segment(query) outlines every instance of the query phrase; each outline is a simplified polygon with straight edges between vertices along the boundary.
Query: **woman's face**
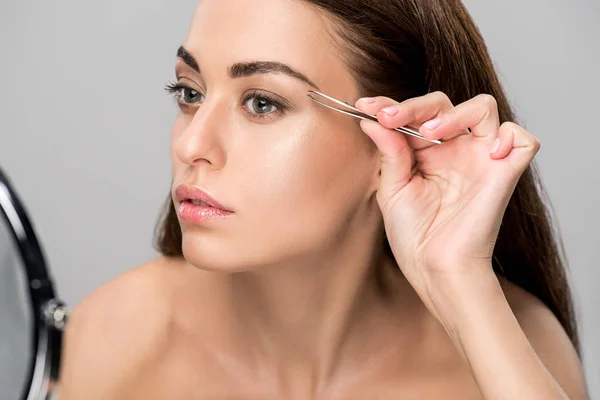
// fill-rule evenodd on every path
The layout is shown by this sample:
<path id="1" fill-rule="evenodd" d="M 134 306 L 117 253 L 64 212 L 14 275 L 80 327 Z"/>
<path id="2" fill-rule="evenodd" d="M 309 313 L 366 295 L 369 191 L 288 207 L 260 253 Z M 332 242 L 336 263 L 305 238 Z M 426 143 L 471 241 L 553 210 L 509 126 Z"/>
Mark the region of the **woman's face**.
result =
<path id="1" fill-rule="evenodd" d="M 183 253 L 188 261 L 199 268 L 228 271 L 246 270 L 337 250 L 335 245 L 349 240 L 355 231 L 374 228 L 379 222 L 376 205 L 371 199 L 378 183 L 379 159 L 376 148 L 361 131 L 356 120 L 313 103 L 307 96 L 307 90 L 315 89 L 347 101 L 357 100 L 357 86 L 331 36 L 331 21 L 310 4 L 291 0 L 201 0 L 183 46 L 189 56 L 178 57 L 176 66 L 177 84 L 186 88 L 174 88 L 181 109 L 172 130 L 171 149 L 173 177 L 173 194 L 176 210 L 181 206 L 175 191 L 180 184 L 200 188 L 233 213 L 223 218 L 194 223 L 179 216 L 183 235 Z"/>

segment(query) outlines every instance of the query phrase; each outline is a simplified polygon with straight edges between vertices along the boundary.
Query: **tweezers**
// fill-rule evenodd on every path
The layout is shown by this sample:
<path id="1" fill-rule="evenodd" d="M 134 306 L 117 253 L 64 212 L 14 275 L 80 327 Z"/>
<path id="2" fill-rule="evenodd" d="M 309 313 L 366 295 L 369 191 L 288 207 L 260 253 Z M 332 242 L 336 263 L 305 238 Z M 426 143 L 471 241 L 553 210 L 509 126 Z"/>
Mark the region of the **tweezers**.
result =
<path id="1" fill-rule="evenodd" d="M 377 117 L 373 115 L 362 112 L 350 104 L 314 90 L 308 90 L 309 94 L 306 95 L 313 101 L 330 109 L 352 116 L 356 118 L 378 122 Z M 429 139 L 424 137 L 417 131 L 408 127 L 398 127 L 393 129 L 400 132 L 437 144 L 442 144 L 443 142 L 439 140 Z M 348 111 L 325 103 L 312 96 L 316 95 L 349 109 Z"/>

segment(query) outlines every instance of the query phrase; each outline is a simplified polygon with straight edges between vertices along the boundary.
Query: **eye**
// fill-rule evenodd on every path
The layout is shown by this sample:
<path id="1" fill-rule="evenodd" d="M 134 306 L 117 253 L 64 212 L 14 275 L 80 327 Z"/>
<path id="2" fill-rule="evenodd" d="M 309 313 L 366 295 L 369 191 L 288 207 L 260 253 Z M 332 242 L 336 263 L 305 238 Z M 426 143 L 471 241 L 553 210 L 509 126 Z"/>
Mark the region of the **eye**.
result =
<path id="1" fill-rule="evenodd" d="M 248 99 L 245 103 L 245 105 L 250 112 L 257 114 L 267 114 L 278 110 L 278 106 L 268 99 L 263 96 L 254 95 L 254 96 Z"/>
<path id="2" fill-rule="evenodd" d="M 185 105 L 189 105 L 194 104 L 200 102 L 204 102 L 205 98 L 205 95 L 198 91 L 190 87 L 181 84 L 175 83 L 170 83 L 164 88 L 168 92 L 174 94 L 175 98 L 180 104 Z"/>
<path id="3" fill-rule="evenodd" d="M 174 92 L 177 100 L 181 103 L 188 105 L 194 104 L 199 102 L 201 103 L 205 101 L 205 96 L 200 92 L 194 89 L 184 86 L 180 85 Z"/>
<path id="4" fill-rule="evenodd" d="M 186 87 L 182 87 L 180 90 L 179 95 L 180 99 L 184 102 L 189 104 L 199 102 L 203 102 L 205 96 L 199 92 L 193 89 Z"/>
<path id="5" fill-rule="evenodd" d="M 257 90 L 253 90 L 245 96 L 243 102 L 243 107 L 252 118 L 258 119 L 271 118 L 285 112 L 289 107 L 289 103 L 283 99 L 275 98 L 275 96 Z"/>

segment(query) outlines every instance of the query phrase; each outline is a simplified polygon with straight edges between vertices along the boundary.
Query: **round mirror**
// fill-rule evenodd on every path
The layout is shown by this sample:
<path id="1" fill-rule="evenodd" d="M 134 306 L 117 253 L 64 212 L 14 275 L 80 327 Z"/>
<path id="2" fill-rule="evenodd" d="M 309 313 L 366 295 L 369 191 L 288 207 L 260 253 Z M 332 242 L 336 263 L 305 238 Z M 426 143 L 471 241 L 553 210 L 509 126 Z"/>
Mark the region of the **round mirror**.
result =
<path id="1" fill-rule="evenodd" d="M 0 322 L 0 358 L 3 362 L 0 366 L 0 399 L 20 399 L 23 389 L 26 385 L 32 353 L 32 341 L 33 325 L 31 311 L 31 304 L 27 290 L 27 281 L 25 275 L 25 270 L 20 256 L 14 242 L 10 228 L 4 219 L 0 219 Z"/>
<path id="2" fill-rule="evenodd" d="M 25 210 L 16 193 L 5 175 L 0 169 L 0 340 L 0 399 L 13 400 L 44 400 L 52 398 L 58 376 L 62 335 L 68 312 L 66 306 L 55 297 L 54 286 L 50 278 L 41 248 Z"/>

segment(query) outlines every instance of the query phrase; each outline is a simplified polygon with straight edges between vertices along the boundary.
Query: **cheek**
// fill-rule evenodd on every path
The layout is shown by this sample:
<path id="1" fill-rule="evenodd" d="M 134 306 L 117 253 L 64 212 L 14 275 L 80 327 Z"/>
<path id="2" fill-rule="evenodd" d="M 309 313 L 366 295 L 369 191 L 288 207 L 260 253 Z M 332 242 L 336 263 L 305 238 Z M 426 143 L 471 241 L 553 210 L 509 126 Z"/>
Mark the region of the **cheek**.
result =
<path id="1" fill-rule="evenodd" d="M 257 202 L 261 202 L 266 206 L 261 208 L 271 214 L 286 214 L 285 218 L 322 218 L 324 213 L 331 215 L 331 211 L 342 213 L 348 212 L 348 208 L 362 200 L 362 194 L 366 188 L 373 164 L 371 154 L 366 143 L 354 127 L 345 131 L 317 127 L 294 132 L 287 141 L 279 141 L 257 160 L 252 169 L 251 185 L 248 189 Z"/>

